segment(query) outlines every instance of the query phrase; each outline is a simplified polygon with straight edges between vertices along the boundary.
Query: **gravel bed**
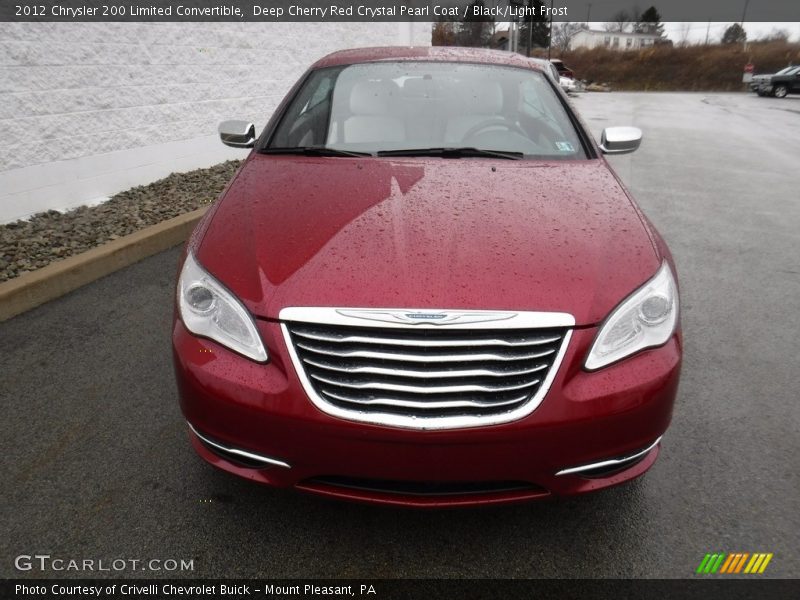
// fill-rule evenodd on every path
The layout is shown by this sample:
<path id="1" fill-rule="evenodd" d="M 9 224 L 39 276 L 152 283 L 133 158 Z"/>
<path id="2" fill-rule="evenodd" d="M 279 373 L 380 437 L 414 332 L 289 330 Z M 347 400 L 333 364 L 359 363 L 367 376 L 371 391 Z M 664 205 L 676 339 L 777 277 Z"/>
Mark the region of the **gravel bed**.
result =
<path id="1" fill-rule="evenodd" d="M 37 214 L 27 220 L 0 225 L 0 282 L 10 280 L 25 272 L 35 270 L 60 259 L 83 252 L 97 246 L 147 227 L 208 205 L 214 201 L 240 165 L 240 161 L 229 161 L 212 167 L 183 173 L 174 173 L 149 185 L 139 186 L 115 195 L 105 203 L 91 207 L 82 207 L 63 213 L 53 210 Z"/>

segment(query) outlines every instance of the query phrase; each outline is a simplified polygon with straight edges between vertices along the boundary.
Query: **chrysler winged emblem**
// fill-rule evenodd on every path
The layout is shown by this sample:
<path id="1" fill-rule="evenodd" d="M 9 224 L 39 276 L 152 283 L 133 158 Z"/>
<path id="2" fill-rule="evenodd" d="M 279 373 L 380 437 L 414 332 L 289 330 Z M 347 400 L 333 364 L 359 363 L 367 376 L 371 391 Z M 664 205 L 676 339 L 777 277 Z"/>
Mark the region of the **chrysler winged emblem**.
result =
<path id="1" fill-rule="evenodd" d="M 459 312 L 435 310 L 404 310 L 400 309 L 388 310 L 380 310 L 360 309 L 356 310 L 342 309 L 337 309 L 338 313 L 344 316 L 368 320 L 415 325 L 423 324 L 436 325 L 464 324 L 506 320 L 514 317 L 518 313 L 508 312 L 476 311 L 467 311 Z"/>

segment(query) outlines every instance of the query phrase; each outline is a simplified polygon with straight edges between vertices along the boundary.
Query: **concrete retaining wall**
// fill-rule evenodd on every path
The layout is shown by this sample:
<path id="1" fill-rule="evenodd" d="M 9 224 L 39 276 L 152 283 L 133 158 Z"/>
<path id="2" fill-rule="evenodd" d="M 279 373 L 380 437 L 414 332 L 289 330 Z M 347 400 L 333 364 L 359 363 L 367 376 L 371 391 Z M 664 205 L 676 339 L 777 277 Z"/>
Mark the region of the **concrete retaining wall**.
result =
<path id="1" fill-rule="evenodd" d="M 49 209 L 61 210 L 102 200 L 132 186 L 148 183 L 172 172 L 207 166 L 244 153 L 221 146 L 215 134 L 218 122 L 226 118 L 245 118 L 263 126 L 280 100 L 310 63 L 335 49 L 381 45 L 430 45 L 431 23 L 0 23 L 0 224 Z"/>

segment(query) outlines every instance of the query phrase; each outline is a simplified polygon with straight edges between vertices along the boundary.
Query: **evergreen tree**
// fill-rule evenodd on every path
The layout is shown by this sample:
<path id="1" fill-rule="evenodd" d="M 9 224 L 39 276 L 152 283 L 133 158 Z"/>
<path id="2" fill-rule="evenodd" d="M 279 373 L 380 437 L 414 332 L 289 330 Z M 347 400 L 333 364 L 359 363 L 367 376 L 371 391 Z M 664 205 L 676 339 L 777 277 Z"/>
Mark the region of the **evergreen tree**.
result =
<path id="1" fill-rule="evenodd" d="M 744 43 L 747 38 L 746 32 L 740 24 L 734 23 L 727 28 L 724 33 L 721 40 L 723 44 L 729 44 Z"/>
<path id="2" fill-rule="evenodd" d="M 456 29 L 455 43 L 460 46 L 481 47 L 485 47 L 489 45 L 493 27 L 493 22 L 485 17 L 474 15 L 473 7 L 478 6 L 482 8 L 485 7 L 483 0 L 475 0 L 470 4 L 470 8 L 464 21 L 459 23 Z"/>
<path id="3" fill-rule="evenodd" d="M 519 27 L 519 41 L 518 48 L 520 52 L 524 54 L 526 52 L 530 30 L 531 40 L 531 48 L 542 47 L 547 47 L 549 43 L 550 27 L 548 18 L 542 15 L 542 10 L 543 4 L 542 0 L 534 0 L 526 2 L 526 6 L 537 8 L 535 15 L 526 15 Z"/>
<path id="4" fill-rule="evenodd" d="M 661 21 L 661 15 L 653 5 L 642 13 L 635 27 L 635 31 L 639 33 L 644 33 L 656 35 L 660 38 L 664 37 L 664 27 Z"/>

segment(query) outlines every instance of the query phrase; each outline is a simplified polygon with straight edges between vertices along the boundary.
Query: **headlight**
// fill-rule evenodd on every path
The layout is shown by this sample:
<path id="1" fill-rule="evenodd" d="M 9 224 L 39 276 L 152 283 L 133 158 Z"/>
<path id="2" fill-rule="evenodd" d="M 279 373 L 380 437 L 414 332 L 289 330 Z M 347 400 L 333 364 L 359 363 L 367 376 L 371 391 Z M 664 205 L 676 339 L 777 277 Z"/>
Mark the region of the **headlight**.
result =
<path id="1" fill-rule="evenodd" d="M 236 297 L 201 267 L 190 252 L 187 256 L 180 275 L 177 288 L 179 312 L 182 320 L 187 329 L 195 335 L 207 337 L 241 354 L 258 362 L 267 362 L 268 356 L 251 315 Z"/>
<path id="2" fill-rule="evenodd" d="M 678 297 L 677 288 L 670 267 L 665 261 L 655 276 L 620 304 L 611 314 L 601 327 L 584 364 L 587 370 L 596 370 L 646 348 L 660 346 L 667 342 L 673 333 L 677 322 L 678 312 Z"/>

